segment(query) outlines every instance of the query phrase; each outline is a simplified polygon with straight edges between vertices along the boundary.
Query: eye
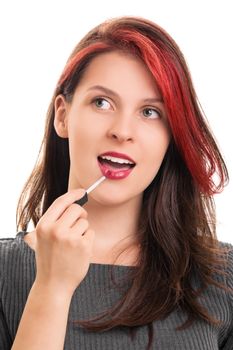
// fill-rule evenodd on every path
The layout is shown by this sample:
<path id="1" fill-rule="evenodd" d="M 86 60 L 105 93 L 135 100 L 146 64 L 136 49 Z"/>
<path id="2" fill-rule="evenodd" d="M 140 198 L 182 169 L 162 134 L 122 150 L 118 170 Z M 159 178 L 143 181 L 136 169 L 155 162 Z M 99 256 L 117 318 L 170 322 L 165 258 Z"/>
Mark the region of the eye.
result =
<path id="1" fill-rule="evenodd" d="M 145 108 L 143 111 L 144 116 L 148 119 L 156 119 L 161 117 L 161 113 L 157 110 L 153 108 Z"/>
<path id="2" fill-rule="evenodd" d="M 94 99 L 93 98 L 92 103 L 99 109 L 109 109 L 110 104 L 106 99 L 99 97 Z"/>

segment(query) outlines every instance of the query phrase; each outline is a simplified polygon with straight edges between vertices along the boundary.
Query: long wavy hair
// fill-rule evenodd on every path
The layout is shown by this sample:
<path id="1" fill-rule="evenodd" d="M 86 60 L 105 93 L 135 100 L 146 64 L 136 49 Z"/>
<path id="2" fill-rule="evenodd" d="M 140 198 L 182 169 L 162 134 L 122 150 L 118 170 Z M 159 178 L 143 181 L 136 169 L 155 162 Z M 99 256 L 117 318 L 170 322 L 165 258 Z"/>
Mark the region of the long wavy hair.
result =
<path id="1" fill-rule="evenodd" d="M 127 16 L 110 19 L 92 29 L 77 45 L 69 58 L 58 82 L 48 110 L 44 137 L 37 162 L 20 196 L 17 211 L 17 230 L 26 231 L 30 220 L 35 226 L 40 218 L 57 197 L 67 192 L 70 162 L 68 139 L 59 138 L 54 129 L 54 102 L 57 95 L 63 94 L 67 101 L 71 101 L 79 81 L 92 59 L 103 53 L 118 50 L 139 58 L 148 68 L 155 80 L 163 99 L 172 136 L 169 146 L 159 171 L 153 181 L 144 192 L 142 209 L 138 227 L 138 237 L 141 249 L 139 254 L 137 268 L 133 270 L 130 276 L 130 286 L 119 301 L 104 316 L 86 321 L 78 321 L 84 328 L 94 331 L 103 331 L 119 326 L 127 326 L 134 330 L 138 326 L 147 325 L 149 336 L 148 350 L 152 344 L 153 334 L 152 322 L 164 318 L 177 307 L 187 313 L 187 321 L 176 329 L 183 329 L 190 326 L 197 318 L 213 324 L 218 324 L 218 320 L 208 314 L 207 310 L 196 299 L 210 284 L 220 288 L 226 288 L 214 279 L 214 273 L 225 274 L 221 267 L 225 262 L 223 251 L 217 239 L 215 209 L 213 195 L 222 191 L 228 180 L 228 172 L 222 156 L 202 110 L 193 86 L 186 62 L 177 44 L 161 27 L 150 21 L 140 17 Z M 199 281 L 199 288 L 195 288 L 192 282 L 195 275 Z"/>

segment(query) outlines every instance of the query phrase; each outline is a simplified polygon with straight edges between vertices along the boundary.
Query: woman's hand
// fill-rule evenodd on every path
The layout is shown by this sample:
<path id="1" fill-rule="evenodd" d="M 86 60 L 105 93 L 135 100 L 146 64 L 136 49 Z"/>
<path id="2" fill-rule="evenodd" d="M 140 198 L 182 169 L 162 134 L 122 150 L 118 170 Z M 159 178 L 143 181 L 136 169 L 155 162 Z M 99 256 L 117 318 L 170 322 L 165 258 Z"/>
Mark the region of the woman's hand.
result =
<path id="1" fill-rule="evenodd" d="M 35 284 L 49 287 L 60 292 L 71 293 L 71 295 L 86 275 L 89 267 L 92 251 L 95 233 L 89 227 L 86 210 L 77 204 L 74 204 L 74 201 L 82 198 L 85 192 L 82 188 L 76 190 L 72 190 L 56 199 L 39 221 L 36 227 L 36 243 L 35 250 L 37 271 Z"/>

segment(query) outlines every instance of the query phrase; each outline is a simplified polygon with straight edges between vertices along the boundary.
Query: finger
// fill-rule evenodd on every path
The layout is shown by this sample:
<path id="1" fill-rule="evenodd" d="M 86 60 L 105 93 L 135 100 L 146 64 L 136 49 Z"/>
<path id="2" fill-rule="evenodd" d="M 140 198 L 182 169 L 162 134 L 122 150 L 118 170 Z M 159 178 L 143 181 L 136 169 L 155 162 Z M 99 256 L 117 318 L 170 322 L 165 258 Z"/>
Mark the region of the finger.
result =
<path id="1" fill-rule="evenodd" d="M 82 236 L 86 235 L 87 230 L 91 230 L 89 228 L 89 224 L 88 220 L 81 218 L 80 217 L 74 224 L 69 231 L 70 233 L 71 234 L 75 236 Z M 86 224 L 86 228 L 85 226 Z"/>
<path id="2" fill-rule="evenodd" d="M 68 229 L 66 225 L 62 226 L 64 225 L 59 224 L 58 227 L 57 231 L 59 232 L 59 236 L 60 235 L 66 234 L 65 235 L 69 234 L 70 239 L 72 236 L 73 235 L 78 238 L 84 234 L 88 230 L 89 226 L 89 222 L 84 218 L 79 218 L 76 222 L 72 227 Z M 75 230 L 74 228 L 75 225 Z M 56 225 L 57 227 L 57 224 Z"/>
<path id="3" fill-rule="evenodd" d="M 77 200 L 83 197 L 84 196 L 86 191 L 83 189 L 74 189 L 76 190 L 72 190 L 57 198 L 51 205 L 43 216 L 43 220 L 49 221 L 50 222 L 54 222 L 58 220 L 67 208 Z M 87 213 L 85 209 L 80 206 L 82 213 Z"/>
<path id="4" fill-rule="evenodd" d="M 82 207 L 76 204 L 71 204 L 64 212 L 59 218 L 56 222 L 57 225 L 60 225 L 67 228 L 71 228 L 80 218 L 86 219 L 87 217 L 87 212 L 83 212 Z"/>
<path id="5" fill-rule="evenodd" d="M 52 238 L 53 240 L 57 242 L 62 242 L 64 238 L 66 242 L 67 241 L 71 241 L 76 242 L 76 240 L 78 241 L 88 228 L 89 227 L 89 223 L 86 219 L 82 218 L 80 218 L 76 224 L 76 228 L 73 232 L 73 226 L 72 228 L 68 228 L 67 226 L 57 222 L 53 224 L 52 228 L 47 236 L 50 240 Z M 47 235 L 43 234 L 43 238 Z"/>
<path id="6" fill-rule="evenodd" d="M 76 204 L 71 204 L 63 213 L 58 219 L 56 222 L 59 224 L 64 226 L 68 228 L 72 227 L 75 222 L 80 218 L 87 218 L 87 212 L 82 210 L 82 209 L 83 208 Z"/>
<path id="7" fill-rule="evenodd" d="M 92 254 L 93 250 L 93 248 L 95 237 L 95 231 L 91 229 L 88 229 L 82 236 L 82 245 L 85 246 L 87 251 Z"/>

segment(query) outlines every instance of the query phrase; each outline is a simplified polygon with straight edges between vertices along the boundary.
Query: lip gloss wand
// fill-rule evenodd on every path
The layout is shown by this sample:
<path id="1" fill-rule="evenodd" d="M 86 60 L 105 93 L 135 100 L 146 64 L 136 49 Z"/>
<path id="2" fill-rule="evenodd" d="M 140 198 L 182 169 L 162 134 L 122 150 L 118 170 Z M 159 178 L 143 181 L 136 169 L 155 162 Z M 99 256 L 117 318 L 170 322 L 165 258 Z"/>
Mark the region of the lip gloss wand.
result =
<path id="1" fill-rule="evenodd" d="M 87 189 L 83 197 L 73 203 L 80 204 L 78 205 L 82 206 L 88 201 L 88 197 L 87 195 L 96 188 L 99 184 L 103 182 L 106 178 L 107 177 L 103 176 L 100 178 Z"/>

